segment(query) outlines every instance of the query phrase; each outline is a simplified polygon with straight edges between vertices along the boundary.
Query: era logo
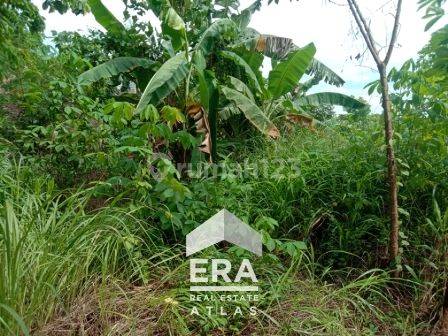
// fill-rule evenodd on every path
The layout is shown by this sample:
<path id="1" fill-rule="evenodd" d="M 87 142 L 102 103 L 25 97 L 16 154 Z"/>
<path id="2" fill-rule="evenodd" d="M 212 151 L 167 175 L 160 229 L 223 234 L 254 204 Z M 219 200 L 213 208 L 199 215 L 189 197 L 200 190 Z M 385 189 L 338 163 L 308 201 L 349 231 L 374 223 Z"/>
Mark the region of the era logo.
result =
<path id="1" fill-rule="evenodd" d="M 251 279 L 252 282 L 256 283 L 258 281 L 254 272 L 251 264 L 248 259 L 243 259 L 236 275 L 233 281 L 230 278 L 229 274 L 231 271 L 231 262 L 226 259 L 211 259 L 211 282 L 215 283 L 219 281 L 220 278 L 227 283 L 233 282 L 238 283 L 245 278 Z M 190 259 L 190 283 L 208 283 L 210 279 L 207 275 L 207 267 L 209 264 L 209 259 Z"/>
<path id="2" fill-rule="evenodd" d="M 207 315 L 211 315 L 213 311 L 221 316 L 233 316 L 242 315 L 244 307 L 249 303 L 248 313 L 254 317 L 257 313 L 257 309 L 253 303 L 258 301 L 258 294 L 244 293 L 245 292 L 257 292 L 260 288 L 255 285 L 258 281 L 249 259 L 243 259 L 237 270 L 232 270 L 232 263 L 226 259 L 205 259 L 191 258 L 190 263 L 190 301 L 195 303 L 191 309 L 190 315 L 202 316 L 200 312 L 205 310 Z M 189 256 L 222 241 L 227 241 L 259 256 L 262 254 L 262 240 L 260 234 L 228 211 L 223 209 L 187 235 L 186 240 L 186 255 Z M 213 304 L 197 305 L 205 301 L 217 301 L 222 302 L 234 302 L 232 313 L 222 304 L 217 306 Z M 201 294 L 195 294 L 195 292 L 237 292 L 241 294 L 221 294 L 217 295 Z M 236 271 L 235 278 L 231 278 Z M 244 301 L 244 305 L 237 303 Z"/>

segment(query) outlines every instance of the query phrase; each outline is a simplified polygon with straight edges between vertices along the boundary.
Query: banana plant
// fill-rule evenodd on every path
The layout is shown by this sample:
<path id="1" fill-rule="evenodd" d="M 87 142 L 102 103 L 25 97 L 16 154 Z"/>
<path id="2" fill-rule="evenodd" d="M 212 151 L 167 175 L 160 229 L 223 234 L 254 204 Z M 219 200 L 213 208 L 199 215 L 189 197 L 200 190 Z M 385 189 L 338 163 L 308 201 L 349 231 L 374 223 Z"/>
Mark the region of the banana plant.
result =
<path id="1" fill-rule="evenodd" d="M 274 111 L 279 111 L 290 120 L 295 120 L 303 113 L 306 106 L 327 104 L 353 108 L 361 108 L 365 106 L 363 102 L 343 94 L 331 92 L 323 92 L 306 95 L 306 90 L 313 85 L 306 83 L 300 83 L 303 76 L 317 70 L 311 70 L 316 64 L 314 57 L 317 48 L 312 43 L 302 48 L 291 47 L 289 39 L 274 39 L 277 43 L 271 42 L 263 46 L 258 46 L 258 50 L 263 50 L 272 56 L 281 55 L 285 60 L 276 63 L 271 71 L 263 88 L 259 89 L 259 84 L 249 87 L 250 81 L 246 84 L 234 78 L 230 82 L 234 89 L 223 86 L 222 91 L 230 103 L 220 111 L 224 118 L 240 112 L 244 113 L 249 120 L 252 120 L 248 114 L 256 109 L 264 112 L 265 118 L 252 121 L 260 131 L 274 138 L 279 137 L 279 131 L 272 122 L 268 122 Z M 260 69 L 249 69 L 246 76 L 252 80 L 258 76 L 252 74 Z M 322 76 L 317 76 L 312 79 L 313 84 L 320 82 Z M 256 105 L 256 95 L 263 103 L 261 107 Z M 336 75 L 331 77 L 336 84 L 340 78 Z M 241 63 L 238 58 L 232 57 L 236 63 Z M 332 74 L 325 69 L 326 74 Z M 301 91 L 302 87 L 306 89 Z"/>
<path id="2" fill-rule="evenodd" d="M 186 25 L 182 18 L 171 5 L 168 1 L 149 1 L 151 9 L 158 15 L 162 22 L 162 33 L 166 43 L 171 51 L 171 56 L 152 76 L 142 93 L 134 113 L 139 114 L 150 104 L 157 106 L 168 96 L 174 93 L 184 83 L 185 95 L 183 99 L 178 95 L 179 101 L 177 105 L 186 106 L 190 101 L 190 91 L 191 83 L 195 82 L 200 92 L 200 101 L 204 110 L 202 118 L 207 120 L 210 125 L 210 135 L 206 139 L 210 142 L 204 146 L 211 156 L 215 156 L 216 146 L 211 144 L 216 142 L 216 123 L 215 110 L 217 99 L 217 91 L 211 75 L 206 72 L 206 58 L 214 50 L 216 42 L 228 38 L 235 38 L 237 31 L 237 24 L 229 18 L 220 19 L 212 23 L 199 37 L 193 46 L 189 43 Z M 79 76 L 78 81 L 79 85 L 87 85 L 103 78 L 111 77 L 121 73 L 133 71 L 137 68 L 147 68 L 154 65 L 150 62 L 142 58 L 120 57 L 92 68 Z M 118 21 L 99 0 L 95 0 L 95 6 L 90 5 L 95 17 L 105 29 L 113 29 L 114 33 L 118 32 Z M 237 19 L 243 20 L 237 15 Z"/>
<path id="3" fill-rule="evenodd" d="M 146 85 L 134 112 L 139 115 L 149 104 L 157 106 L 169 96 L 175 95 L 177 100 L 176 105 L 185 109 L 196 122 L 207 126 L 202 150 L 209 154 L 213 160 L 216 156 L 216 141 L 218 117 L 217 110 L 220 105 L 222 111 L 231 111 L 243 114 L 254 127 L 271 138 L 278 138 L 281 134 L 269 117 L 274 107 L 293 97 L 297 98 L 292 103 L 296 108 L 302 104 L 322 104 L 320 103 L 364 105 L 350 97 L 332 93 L 322 93 L 298 97 L 294 90 L 301 87 L 300 80 L 306 74 L 313 76 L 313 84 L 322 80 L 340 87 L 344 82 L 336 73 L 314 58 L 316 50 L 313 44 L 300 48 L 294 45 L 290 39 L 260 34 L 247 27 L 251 14 L 259 8 L 259 0 L 240 13 L 214 21 L 198 36 L 191 38 L 187 26 L 182 18 L 171 5 L 168 0 L 150 0 L 149 5 L 161 20 L 164 43 L 169 46 L 171 57 L 159 67 Z M 152 67 L 145 59 L 121 57 L 102 64 L 83 73 L 79 78 L 79 84 L 84 85 L 89 84 L 97 80 L 140 68 Z M 247 84 L 236 78 L 230 79 L 231 87 L 218 83 L 214 75 L 214 69 L 210 61 L 214 57 L 221 57 L 235 63 L 247 77 Z M 117 32 L 124 29 L 99 0 L 88 0 L 97 5 L 91 7 L 95 17 L 105 28 Z M 260 69 L 265 56 L 272 57 L 274 66 L 267 79 L 263 78 Z M 199 103 L 201 108 L 189 108 Z M 218 104 L 218 100 L 227 104 Z"/>
<path id="4" fill-rule="evenodd" d="M 292 39 L 273 35 L 262 34 L 252 29 L 252 35 L 245 39 L 242 39 L 239 43 L 243 45 L 248 49 L 254 52 L 259 52 L 272 60 L 273 68 L 280 61 L 286 59 L 291 53 L 300 49 L 302 49 L 293 43 Z M 307 75 L 311 76 L 318 82 L 322 80 L 331 85 L 341 86 L 345 83 L 343 79 L 326 65 L 318 60 L 313 58 L 306 72 Z"/>

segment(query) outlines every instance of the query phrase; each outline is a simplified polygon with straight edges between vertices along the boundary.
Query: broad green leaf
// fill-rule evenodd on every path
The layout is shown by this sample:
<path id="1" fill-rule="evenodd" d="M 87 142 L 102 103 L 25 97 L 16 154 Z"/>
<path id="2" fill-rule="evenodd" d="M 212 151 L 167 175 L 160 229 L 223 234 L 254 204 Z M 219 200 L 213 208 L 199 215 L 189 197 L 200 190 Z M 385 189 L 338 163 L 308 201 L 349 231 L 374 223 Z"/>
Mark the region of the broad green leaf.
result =
<path id="1" fill-rule="evenodd" d="M 241 114 L 241 111 L 232 103 L 230 103 L 218 110 L 218 112 L 220 119 L 225 120 L 227 120 L 232 117 L 232 116 Z"/>
<path id="2" fill-rule="evenodd" d="M 216 162 L 217 158 L 217 110 L 219 99 L 219 92 L 215 82 L 211 80 L 211 86 L 210 99 L 209 108 L 207 112 L 208 113 L 210 130 L 211 144 L 212 148 L 211 149 L 211 154 L 212 162 Z"/>
<path id="3" fill-rule="evenodd" d="M 228 87 L 222 86 L 222 91 L 226 98 L 235 104 L 252 124 L 263 133 L 273 138 L 278 138 L 280 135 L 278 130 L 276 126 L 272 123 L 258 106 L 252 101 L 247 97 L 241 93 Z"/>
<path id="4" fill-rule="evenodd" d="M 288 38 L 271 35 L 261 34 L 257 34 L 256 36 L 246 40 L 243 44 L 252 51 L 257 51 L 262 53 L 266 56 L 276 61 L 284 59 L 289 56 L 289 54 L 300 49 L 300 48 L 293 43 L 292 39 Z M 344 84 L 344 80 L 326 65 L 315 59 L 313 59 L 306 73 L 311 76 L 315 77 L 332 85 L 341 86 Z"/>
<path id="5" fill-rule="evenodd" d="M 181 53 L 171 58 L 161 66 L 151 79 L 141 97 L 136 109 L 136 113 L 138 113 L 150 103 L 156 105 L 163 99 L 176 89 L 180 83 L 184 80 L 188 72 L 187 62 L 184 53 Z"/>
<path id="6" fill-rule="evenodd" d="M 161 110 L 161 114 L 163 119 L 167 122 L 168 126 L 171 127 L 178 122 L 183 123 L 185 122 L 185 117 L 182 113 L 178 108 L 167 105 L 165 105 Z"/>
<path id="7" fill-rule="evenodd" d="M 239 49 L 235 49 L 235 52 L 246 61 L 246 62 L 251 68 L 254 72 L 259 71 L 262 65 L 264 58 L 263 54 L 255 51 L 251 51 L 246 49 L 247 48 L 237 48 Z"/>
<path id="8" fill-rule="evenodd" d="M 163 39 L 161 42 L 161 44 L 163 48 L 168 54 L 170 57 L 174 57 L 176 54 L 176 52 L 174 50 L 173 45 L 171 40 Z"/>
<path id="9" fill-rule="evenodd" d="M 112 113 L 110 112 L 118 113 L 121 118 L 126 118 L 124 119 L 129 120 L 131 119 L 133 115 L 134 107 L 135 106 L 130 103 L 126 102 L 114 102 L 107 104 L 104 108 L 104 113 L 107 114 Z"/>
<path id="10" fill-rule="evenodd" d="M 172 7 L 170 7 L 165 14 L 164 21 L 164 23 L 172 29 L 181 32 L 181 31 L 185 31 L 185 24 L 183 20 L 178 14 Z"/>
<path id="11" fill-rule="evenodd" d="M 262 3 L 261 5 L 261 0 L 256 0 L 249 6 L 243 10 L 242 10 L 240 14 L 237 14 L 232 16 L 232 20 L 237 24 L 240 29 L 243 29 L 247 27 L 251 19 L 252 14 L 259 10 L 260 10 Z"/>
<path id="12" fill-rule="evenodd" d="M 237 30 L 236 24 L 230 19 L 220 19 L 211 24 L 204 32 L 201 36 L 197 44 L 196 49 L 201 50 L 204 56 L 208 54 L 213 48 L 216 42 L 216 41 L 231 37 L 235 35 Z"/>
<path id="13" fill-rule="evenodd" d="M 334 85 L 339 87 L 345 84 L 345 81 L 331 69 L 323 63 L 314 58 L 313 59 L 310 66 L 307 70 L 306 74 L 313 77 L 323 81 L 329 84 Z"/>
<path id="14" fill-rule="evenodd" d="M 178 51 L 184 45 L 185 41 L 185 24 L 183 20 L 173 8 L 169 7 L 166 11 L 162 23 L 162 29 L 163 33 L 171 38 L 172 44 L 175 51 Z"/>
<path id="15" fill-rule="evenodd" d="M 104 5 L 101 0 L 87 0 L 90 7 L 91 11 L 95 18 L 98 23 L 102 26 L 108 31 L 117 34 L 119 34 L 126 31 L 124 27 L 121 22 L 117 19 L 115 17 Z"/>
<path id="16" fill-rule="evenodd" d="M 262 74 L 261 69 L 263 62 L 264 58 L 263 54 L 255 51 L 251 51 L 245 48 L 238 48 L 234 50 L 240 57 L 242 57 L 251 68 L 253 72 L 254 72 L 263 92 L 267 91 L 266 90 L 265 85 L 265 79 Z"/>
<path id="17" fill-rule="evenodd" d="M 356 109 L 366 107 L 365 103 L 359 100 L 349 96 L 340 93 L 330 92 L 320 92 L 322 93 L 317 93 L 298 98 L 298 99 L 294 102 L 300 106 L 307 105 L 312 105 L 316 106 L 325 105 L 336 105 L 341 106 L 345 108 L 354 108 Z"/>
<path id="18" fill-rule="evenodd" d="M 205 110 L 208 111 L 209 107 L 210 100 L 212 88 L 211 87 L 211 79 L 206 77 L 207 72 L 202 70 L 197 67 L 196 66 L 197 72 L 197 74 L 199 82 L 199 90 L 201 103 Z"/>
<path id="19" fill-rule="evenodd" d="M 124 72 L 128 72 L 138 67 L 150 67 L 153 63 L 149 60 L 141 58 L 133 57 L 118 57 L 97 66 L 81 74 L 78 78 L 78 84 L 82 85 L 86 85 L 104 78 L 109 78 Z"/>
<path id="20" fill-rule="evenodd" d="M 290 54 L 287 59 L 281 62 L 270 72 L 269 77 L 268 88 L 274 99 L 277 98 L 289 92 L 296 87 L 302 77 L 308 68 L 316 52 L 316 49 L 313 42 L 302 49 L 300 49 Z"/>
<path id="21" fill-rule="evenodd" d="M 251 80 L 258 91 L 261 91 L 261 88 L 259 84 L 256 76 L 252 69 L 246 62 L 243 58 L 233 52 L 229 51 L 222 51 L 221 53 L 224 57 L 229 59 L 231 60 L 244 69 L 247 75 Z"/>
<path id="22" fill-rule="evenodd" d="M 126 125 L 133 117 L 134 113 L 134 105 L 127 102 L 113 102 L 106 105 L 103 110 L 106 115 L 112 113 L 112 122 L 118 126 L 122 125 Z"/>
<path id="23" fill-rule="evenodd" d="M 240 80 L 234 77 L 230 76 L 229 77 L 230 81 L 233 87 L 233 88 L 247 96 L 251 101 L 255 102 L 254 96 L 253 95 L 251 91 L 246 85 L 245 83 L 244 83 Z"/>
<path id="24" fill-rule="evenodd" d="M 196 50 L 193 55 L 193 62 L 198 71 L 202 71 L 206 69 L 206 61 L 203 54 L 201 50 Z"/>
<path id="25" fill-rule="evenodd" d="M 160 118 L 159 114 L 157 110 L 154 105 L 150 104 L 147 106 L 146 106 L 140 114 L 140 119 L 144 121 L 147 120 L 152 121 L 150 122 L 156 123 Z"/>

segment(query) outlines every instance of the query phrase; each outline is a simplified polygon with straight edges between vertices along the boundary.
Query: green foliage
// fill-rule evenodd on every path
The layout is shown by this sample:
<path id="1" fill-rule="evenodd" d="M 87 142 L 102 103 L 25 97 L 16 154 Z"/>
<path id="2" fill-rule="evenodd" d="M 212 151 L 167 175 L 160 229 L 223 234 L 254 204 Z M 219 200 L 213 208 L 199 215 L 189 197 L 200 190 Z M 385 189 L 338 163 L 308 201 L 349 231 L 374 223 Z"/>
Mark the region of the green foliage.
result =
<path id="1" fill-rule="evenodd" d="M 29 0 L 15 0 L 13 1 L 7 0 L 0 3 L 0 80 L 2 80 L 8 71 L 12 71 L 17 69 L 24 65 L 24 60 L 29 58 L 33 54 L 33 50 L 40 47 L 41 37 L 39 34 L 45 29 L 44 20 L 39 14 L 38 8 Z"/>
<path id="2" fill-rule="evenodd" d="M 320 80 L 340 87 L 344 80 L 314 57 L 314 44 L 299 49 L 291 39 L 259 34 L 248 27 L 251 15 L 260 8 L 259 0 L 240 12 L 237 1 L 125 1 L 126 29 L 100 1 L 46 0 L 43 7 L 61 12 L 92 13 L 107 32 L 53 34 L 51 48 L 43 43 L 41 19 L 31 2 L 10 2 L 0 5 L 1 82 L 0 97 L 0 333 L 50 333 L 42 325 L 69 316 L 75 301 L 91 294 L 95 281 L 106 287 L 120 280 L 120 295 L 141 292 L 135 323 L 126 313 L 137 307 L 125 297 L 116 300 L 130 305 L 116 314 L 107 302 L 97 302 L 93 314 L 76 320 L 93 323 L 95 332 L 107 334 L 117 326 L 118 333 L 145 334 L 137 324 L 158 313 L 158 322 L 145 327 L 155 333 L 229 333 L 263 327 L 266 334 L 366 334 L 408 333 L 423 334 L 429 322 L 413 323 L 414 315 L 390 308 L 385 287 L 389 280 L 384 268 L 388 236 L 383 145 L 380 116 L 371 114 L 366 101 L 331 92 L 307 94 Z M 411 60 L 388 75 L 394 89 L 393 100 L 402 225 L 400 236 L 402 276 L 422 287 L 407 283 L 403 302 L 439 309 L 445 263 L 448 197 L 446 26 L 436 32 L 417 60 Z M 264 256 L 254 261 L 262 290 L 260 308 L 265 314 L 255 321 L 227 316 L 196 320 L 184 313 L 192 304 L 186 300 L 184 265 L 177 246 L 184 243 L 184 236 L 223 207 L 231 210 L 263 235 Z M 210 254 L 224 259 L 245 256 L 240 248 L 211 247 Z M 439 18 L 441 1 L 420 1 L 428 9 L 429 26 Z M 161 35 L 140 19 L 151 10 L 162 22 Z M 264 56 L 272 56 L 274 67 L 267 79 L 261 73 Z M 334 105 L 342 106 L 349 115 L 335 116 Z M 370 94 L 380 88 L 378 81 L 368 84 Z M 433 311 L 423 314 L 433 321 Z M 155 298 L 147 300 L 148 290 Z"/>
<path id="3" fill-rule="evenodd" d="M 235 53 L 230 51 L 223 51 L 222 50 L 221 55 L 233 61 L 238 65 L 242 67 L 252 82 L 252 83 L 257 91 L 261 91 L 261 88 L 259 83 L 257 77 L 252 69 L 246 61 L 241 57 Z"/>
<path id="4" fill-rule="evenodd" d="M 255 36 L 250 36 L 248 40 L 243 40 L 242 44 L 246 46 L 249 50 L 261 52 L 266 56 L 271 58 L 275 62 L 286 58 L 293 52 L 301 49 L 293 43 L 292 39 L 288 38 L 271 35 L 261 34 L 256 33 Z M 307 74 L 316 78 L 317 82 L 323 80 L 329 84 L 337 86 L 341 86 L 344 84 L 344 80 L 332 70 L 324 64 L 316 59 L 313 58 L 310 66 L 307 70 Z"/>
<path id="5" fill-rule="evenodd" d="M 99 24 L 100 24 L 108 31 L 115 34 L 122 34 L 125 30 L 124 26 L 114 16 L 104 5 L 101 0 L 88 0 L 88 4 L 92 13 Z"/>
<path id="6" fill-rule="evenodd" d="M 364 107 L 359 108 L 345 107 L 344 108 L 344 109 L 347 113 L 349 117 L 353 119 L 354 121 L 358 121 L 365 120 L 370 113 L 371 113 L 371 109 L 368 103 L 361 97 L 357 100 L 364 103 Z"/>
<path id="7" fill-rule="evenodd" d="M 427 20 L 429 20 L 428 21 L 425 27 L 425 31 L 427 31 L 433 27 L 438 21 L 444 17 L 445 13 L 443 6 L 446 2 L 446 0 L 419 0 L 418 5 L 419 3 L 419 10 L 426 8 L 426 12 L 424 17 L 423 18 Z"/>
<path id="8" fill-rule="evenodd" d="M 447 77 L 448 69 L 447 63 L 448 43 L 448 25 L 446 25 L 439 30 L 434 32 L 428 45 L 421 51 L 422 63 L 426 61 L 423 59 L 427 58 L 425 66 L 425 76 L 431 79 L 435 84 L 439 85 L 443 88 L 448 88 L 448 75 Z"/>
<path id="9" fill-rule="evenodd" d="M 446 120 L 448 116 L 448 97 L 446 89 L 448 86 L 448 80 L 446 62 L 446 53 L 448 49 L 448 39 L 446 38 L 448 30 L 448 26 L 446 26 L 433 34 L 431 39 L 427 46 L 420 52 L 420 58 L 416 61 L 412 60 L 406 61 L 400 70 L 392 69 L 389 76 L 393 83 L 396 94 L 393 98 L 395 103 L 399 108 L 400 114 L 405 115 L 413 115 L 428 116 L 433 120 Z"/>
<path id="10" fill-rule="evenodd" d="M 11 1 L 7 0 L 2 2 L 0 6 L 0 11 L 1 15 L 0 20 L 0 42 L 4 43 L 15 36 L 28 33 L 38 33 L 43 31 L 44 27 L 44 23 L 43 19 L 39 14 L 38 8 L 29 0 L 21 0 Z"/>
<path id="11" fill-rule="evenodd" d="M 301 107 L 305 112 L 316 120 L 321 121 L 325 121 L 329 120 L 334 117 L 336 113 L 333 106 L 325 104 L 324 105 L 314 106 L 301 106 Z M 359 109 L 355 109 L 356 113 L 360 110 Z"/>
<path id="12" fill-rule="evenodd" d="M 73 11 L 76 15 L 85 13 L 89 11 L 88 1 L 84 0 L 44 0 L 42 6 L 43 10 L 49 10 L 49 12 L 54 12 L 55 10 L 62 14 L 66 13 L 69 9 Z"/>
<path id="13" fill-rule="evenodd" d="M 185 23 L 183 20 L 172 7 L 169 7 L 163 15 L 162 28 L 163 33 L 171 38 L 171 41 L 175 51 L 181 49 L 186 42 L 186 30 Z"/>
<path id="14" fill-rule="evenodd" d="M 236 90 L 248 97 L 251 101 L 255 102 L 255 99 L 253 94 L 249 88 L 247 87 L 245 83 L 238 79 L 230 76 L 229 78 L 231 84 L 234 88 Z"/>
<path id="15" fill-rule="evenodd" d="M 173 92 L 186 77 L 188 72 L 187 62 L 185 54 L 181 53 L 173 57 L 163 64 L 157 72 L 156 72 L 148 83 L 141 97 L 136 109 L 136 113 L 138 113 L 150 103 L 157 104 L 164 98 Z"/>
<path id="16" fill-rule="evenodd" d="M 201 35 L 197 43 L 196 48 L 197 50 L 201 50 L 204 55 L 208 54 L 212 51 L 216 44 L 219 40 L 228 39 L 235 37 L 236 32 L 237 28 L 235 24 L 232 20 L 228 19 L 220 19 L 211 24 Z"/>
<path id="17" fill-rule="evenodd" d="M 78 83 L 81 85 L 87 85 L 92 83 L 101 79 L 108 78 L 112 77 L 124 72 L 128 72 L 133 70 L 138 67 L 148 67 L 152 65 L 152 63 L 146 59 L 133 57 L 118 57 L 95 67 L 85 72 L 78 77 Z"/>
<path id="18" fill-rule="evenodd" d="M 148 278 L 150 265 L 158 261 L 144 255 L 149 248 L 154 251 L 158 249 L 155 238 L 156 229 L 146 222 L 136 219 L 135 214 L 142 210 L 138 206 L 130 207 L 127 211 L 113 206 L 89 214 L 89 209 L 95 202 L 91 190 L 75 191 L 64 194 L 57 191 L 53 180 L 42 177 L 34 177 L 34 172 L 30 168 L 12 165 L 9 170 L 2 170 L 0 177 L 1 192 L 0 197 L 0 262 L 1 266 L 0 281 L 0 303 L 1 317 L 0 329 L 6 336 L 8 329 L 12 335 L 21 330 L 26 333 L 30 326 L 36 327 L 46 322 L 51 315 L 84 291 L 86 283 L 94 278 L 106 280 L 109 275 L 115 273 L 125 279 L 144 282 Z"/>
<path id="19" fill-rule="evenodd" d="M 291 91 L 295 87 L 297 86 L 301 78 L 305 73 L 310 64 L 310 63 L 314 56 L 316 51 L 314 44 L 309 44 L 309 45 L 290 54 L 286 60 L 278 64 L 269 74 L 269 90 L 273 97 L 273 98 L 277 98 Z"/>
<path id="20" fill-rule="evenodd" d="M 318 92 L 320 93 L 310 94 L 299 98 L 294 102 L 300 105 L 309 105 L 320 106 L 326 104 L 336 106 L 342 106 L 346 108 L 353 109 L 360 109 L 365 107 L 366 105 L 365 103 L 357 99 L 339 93 L 331 92 Z"/>
<path id="21" fill-rule="evenodd" d="M 222 86 L 221 89 L 226 98 L 233 103 L 246 117 L 253 125 L 263 133 L 274 138 L 279 137 L 279 132 L 276 126 L 270 121 L 259 107 L 252 101 L 244 95 L 237 91 L 227 87 Z"/>

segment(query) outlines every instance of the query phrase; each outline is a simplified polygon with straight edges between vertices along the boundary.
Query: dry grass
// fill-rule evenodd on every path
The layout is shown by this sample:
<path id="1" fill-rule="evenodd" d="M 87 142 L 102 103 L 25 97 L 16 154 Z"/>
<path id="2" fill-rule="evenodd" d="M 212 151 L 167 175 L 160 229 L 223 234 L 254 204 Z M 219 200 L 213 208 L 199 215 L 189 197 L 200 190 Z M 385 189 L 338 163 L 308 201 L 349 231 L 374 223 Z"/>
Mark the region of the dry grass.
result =
<path id="1" fill-rule="evenodd" d="M 104 335 L 167 335 L 158 325 L 158 320 L 164 308 L 162 304 L 155 303 L 166 294 L 161 290 L 157 290 L 153 285 L 139 286 L 129 286 L 125 287 L 116 283 L 105 286 L 96 286 L 82 296 L 65 312 L 61 311 L 48 323 L 42 328 L 35 331 L 35 335 L 42 336 L 58 336 L 81 335 L 89 336 Z"/>
<path id="2" fill-rule="evenodd" d="M 71 305 L 67 311 L 60 311 L 48 324 L 33 333 L 39 336 L 62 336 L 81 335 L 85 336 L 116 335 L 289 335 L 402 335 L 388 317 L 381 310 L 372 311 L 347 291 L 342 291 L 333 285 L 322 284 L 311 280 L 296 280 L 290 287 L 284 296 L 276 300 L 262 302 L 257 319 L 247 319 L 243 326 L 235 327 L 230 319 L 227 325 L 208 329 L 208 331 L 190 316 L 175 288 L 167 287 L 157 287 L 155 283 L 140 287 L 111 283 L 106 286 L 95 285 Z"/>

